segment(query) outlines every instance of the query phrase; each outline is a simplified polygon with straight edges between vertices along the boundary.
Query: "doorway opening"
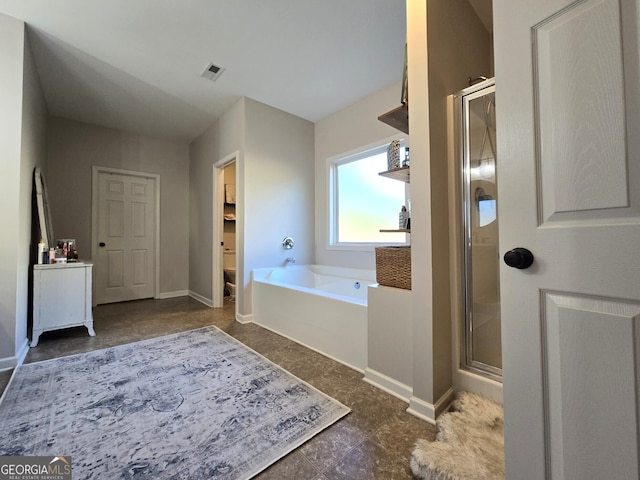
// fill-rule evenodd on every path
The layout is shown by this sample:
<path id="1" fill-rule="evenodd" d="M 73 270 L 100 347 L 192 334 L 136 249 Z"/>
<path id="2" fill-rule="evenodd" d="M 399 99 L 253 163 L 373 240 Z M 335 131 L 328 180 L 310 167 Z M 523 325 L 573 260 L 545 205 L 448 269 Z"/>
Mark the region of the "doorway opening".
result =
<path id="1" fill-rule="evenodd" d="M 225 157 L 214 164 L 214 178 L 213 199 L 214 203 L 213 234 L 213 267 L 212 296 L 214 308 L 222 307 L 225 301 L 235 302 L 236 294 L 237 246 L 236 224 L 237 216 L 237 199 L 236 195 L 237 177 L 236 163 L 237 159 L 237 152 Z"/>
<path id="2" fill-rule="evenodd" d="M 235 301 L 236 279 L 236 176 L 236 164 L 235 161 L 223 167 L 224 190 L 223 211 L 223 275 L 224 288 L 223 289 L 224 299 L 233 302 Z"/>

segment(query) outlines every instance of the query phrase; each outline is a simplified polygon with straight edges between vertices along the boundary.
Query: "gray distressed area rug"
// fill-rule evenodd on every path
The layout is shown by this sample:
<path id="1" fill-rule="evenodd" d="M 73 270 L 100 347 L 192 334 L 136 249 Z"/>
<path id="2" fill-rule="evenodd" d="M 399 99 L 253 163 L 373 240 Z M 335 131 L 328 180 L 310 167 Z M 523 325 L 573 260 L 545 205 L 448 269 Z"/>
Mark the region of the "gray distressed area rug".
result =
<path id="1" fill-rule="evenodd" d="M 250 478 L 348 413 L 348 408 L 292 375 L 215 327 L 206 328 L 91 352 L 21 366 L 17 369 L 0 402 L 0 456 L 71 455 L 74 479 L 117 479 L 142 478 L 237 479 Z"/>

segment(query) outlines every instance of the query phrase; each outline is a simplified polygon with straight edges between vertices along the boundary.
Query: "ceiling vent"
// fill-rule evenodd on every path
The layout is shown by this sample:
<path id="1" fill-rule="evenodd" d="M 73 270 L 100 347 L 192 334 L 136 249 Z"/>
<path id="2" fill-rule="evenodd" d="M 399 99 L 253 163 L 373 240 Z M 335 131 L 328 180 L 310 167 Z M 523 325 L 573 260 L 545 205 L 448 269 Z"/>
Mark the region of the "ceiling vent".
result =
<path id="1" fill-rule="evenodd" d="M 216 81 L 223 72 L 224 72 L 225 68 L 217 66 L 211 63 L 209 64 L 202 73 L 201 76 L 208 79 L 212 81 Z"/>

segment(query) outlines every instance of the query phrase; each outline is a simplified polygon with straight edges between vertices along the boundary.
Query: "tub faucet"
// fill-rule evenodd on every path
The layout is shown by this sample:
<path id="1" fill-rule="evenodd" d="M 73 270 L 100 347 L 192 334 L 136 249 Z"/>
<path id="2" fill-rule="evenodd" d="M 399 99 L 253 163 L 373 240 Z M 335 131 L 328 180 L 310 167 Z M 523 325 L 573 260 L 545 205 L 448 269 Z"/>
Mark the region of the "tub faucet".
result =
<path id="1" fill-rule="evenodd" d="M 296 262 L 295 258 L 293 257 L 287 257 L 286 260 L 286 264 L 292 263 L 292 264 Z"/>

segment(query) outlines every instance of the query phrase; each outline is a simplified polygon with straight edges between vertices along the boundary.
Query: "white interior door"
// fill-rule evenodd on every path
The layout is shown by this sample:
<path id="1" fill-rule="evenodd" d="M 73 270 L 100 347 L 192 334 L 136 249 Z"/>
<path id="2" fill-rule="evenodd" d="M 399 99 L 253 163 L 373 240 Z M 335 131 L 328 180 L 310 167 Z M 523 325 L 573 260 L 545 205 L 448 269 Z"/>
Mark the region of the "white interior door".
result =
<path id="1" fill-rule="evenodd" d="M 100 304 L 154 297 L 155 291 L 155 223 L 156 179 L 142 176 L 105 172 L 99 172 L 97 182 L 97 257 L 95 261 L 95 291 L 96 303 Z"/>
<path id="2" fill-rule="evenodd" d="M 538 0 L 494 0 L 494 25 L 498 156 L 501 160 L 499 192 L 500 240 L 501 253 L 519 246 L 530 250 L 535 257 L 533 265 L 525 270 L 501 265 L 506 470 L 508 479 L 639 479 L 640 311 L 640 179 L 639 0 Z"/>

